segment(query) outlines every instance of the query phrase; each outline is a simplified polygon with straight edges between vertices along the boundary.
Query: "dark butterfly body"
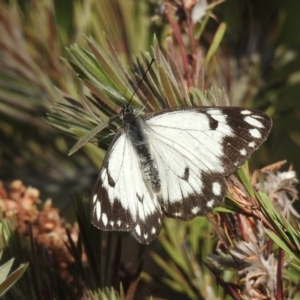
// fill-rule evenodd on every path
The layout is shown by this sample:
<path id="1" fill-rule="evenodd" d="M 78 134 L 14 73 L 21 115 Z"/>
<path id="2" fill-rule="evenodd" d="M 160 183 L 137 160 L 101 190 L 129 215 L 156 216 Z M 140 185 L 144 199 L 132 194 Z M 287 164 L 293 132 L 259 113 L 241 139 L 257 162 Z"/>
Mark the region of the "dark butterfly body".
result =
<path id="1" fill-rule="evenodd" d="M 256 110 L 233 107 L 194 107 L 170 109 L 147 115 L 143 118 L 136 116 L 130 106 L 124 106 L 121 115 L 123 126 L 116 134 L 108 150 L 94 190 L 91 206 L 91 220 L 94 225 L 103 230 L 110 230 L 131 231 L 137 240 L 144 244 L 150 243 L 159 234 L 162 224 L 163 215 L 183 220 L 188 220 L 198 216 L 206 215 L 222 203 L 227 189 L 224 177 L 231 174 L 246 161 L 249 157 L 263 142 L 267 137 L 272 125 L 271 119 L 265 114 Z"/>

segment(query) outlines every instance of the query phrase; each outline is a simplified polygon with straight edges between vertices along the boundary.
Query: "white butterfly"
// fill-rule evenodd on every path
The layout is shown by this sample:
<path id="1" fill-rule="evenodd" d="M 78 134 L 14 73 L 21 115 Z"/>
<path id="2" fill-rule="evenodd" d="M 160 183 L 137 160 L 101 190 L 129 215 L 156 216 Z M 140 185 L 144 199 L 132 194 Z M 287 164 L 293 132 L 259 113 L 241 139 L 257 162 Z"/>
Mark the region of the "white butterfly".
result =
<path id="1" fill-rule="evenodd" d="M 140 243 L 147 244 L 154 240 L 161 230 L 164 213 L 169 217 L 185 220 L 189 220 L 197 216 L 205 215 L 221 204 L 227 191 L 225 177 L 231 174 L 246 161 L 249 156 L 260 146 L 267 137 L 272 125 L 271 119 L 265 114 L 256 110 L 233 107 L 194 107 L 170 109 L 147 115 L 143 118 L 136 116 L 130 106 L 124 106 L 121 113 L 123 126 L 116 134 L 108 150 L 99 175 L 94 191 L 90 210 L 92 223 L 97 227 L 103 230 L 110 230 L 131 231 L 135 237 Z"/>

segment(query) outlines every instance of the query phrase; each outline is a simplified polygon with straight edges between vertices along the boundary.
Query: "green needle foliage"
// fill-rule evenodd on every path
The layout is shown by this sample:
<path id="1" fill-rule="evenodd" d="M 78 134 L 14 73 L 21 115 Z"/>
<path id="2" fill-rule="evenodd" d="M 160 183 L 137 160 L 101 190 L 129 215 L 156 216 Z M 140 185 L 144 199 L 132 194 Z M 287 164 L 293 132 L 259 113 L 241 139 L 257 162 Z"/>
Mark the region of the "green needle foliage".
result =
<path id="1" fill-rule="evenodd" d="M 68 213 L 72 210 L 76 225 L 65 224 L 58 228 L 49 226 L 56 220 L 64 220 L 60 216 L 49 221 L 50 216 L 56 216 L 54 208 L 35 206 L 30 212 L 40 211 L 38 219 L 24 218 L 23 214 L 26 207 L 13 194 L 1 193 L 1 247 L 5 263 L 0 269 L 0 293 L 6 291 L 3 299 L 186 299 L 299 299 L 300 243 L 299 215 L 291 204 L 297 199 L 297 178 L 293 170 L 279 172 L 279 166 L 260 170 L 257 177 L 251 176 L 247 165 L 228 178 L 228 193 L 223 205 L 206 218 L 197 218 L 188 222 L 166 219 L 157 241 L 147 247 L 137 244 L 128 233 L 102 232 L 91 225 L 89 214 L 89 196 L 79 192 L 70 202 L 69 193 L 93 185 L 105 153 L 115 133 L 122 124 L 118 118 L 119 106 L 128 103 L 142 115 L 171 107 L 209 105 L 241 105 L 265 110 L 274 120 L 272 139 L 275 149 L 265 146 L 253 158 L 256 165 L 265 164 L 271 157 L 292 159 L 299 165 L 298 149 L 289 152 L 283 151 L 299 144 L 299 123 L 297 111 L 299 107 L 299 58 L 296 51 L 289 48 L 285 26 L 291 18 L 285 17 L 285 10 L 268 3 L 268 10 L 252 1 L 213 1 L 206 6 L 204 1 L 108 1 L 73 1 L 66 11 L 61 1 L 27 1 L 0 1 L 0 113 L 1 163 L 0 174 L 7 182 L 14 178 L 20 178 L 51 196 Z M 59 258 L 68 273 L 67 278 L 56 263 L 54 242 L 63 241 Z M 14 201 L 23 208 L 12 215 L 7 200 Z M 203 18 L 193 14 L 203 4 Z M 19 223 L 23 216 L 27 230 L 21 230 Z M 8 276 L 14 257 L 15 271 Z M 42 238 L 35 231 L 40 227 L 44 230 Z M 155 61 L 147 73 L 148 66 L 154 57 Z M 270 17 L 266 23 L 261 14 Z"/>
<path id="2" fill-rule="evenodd" d="M 28 264 L 24 264 L 20 266 L 15 270 L 9 274 L 10 271 L 14 262 L 13 258 L 8 261 L 0 266 L 0 296 L 2 297 L 7 291 L 11 286 L 13 286 L 26 270 L 28 266 Z M 0 259 L 1 259 L 3 251 L 0 254 Z"/>

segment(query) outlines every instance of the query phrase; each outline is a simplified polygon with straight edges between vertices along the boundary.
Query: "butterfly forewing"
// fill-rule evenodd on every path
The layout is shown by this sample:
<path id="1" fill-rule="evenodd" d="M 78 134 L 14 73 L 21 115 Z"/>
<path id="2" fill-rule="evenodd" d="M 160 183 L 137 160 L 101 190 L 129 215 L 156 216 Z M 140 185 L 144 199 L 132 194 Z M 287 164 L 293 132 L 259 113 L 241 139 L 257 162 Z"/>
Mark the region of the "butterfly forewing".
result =
<path id="1" fill-rule="evenodd" d="M 256 110 L 233 108 L 235 107 L 226 107 L 219 110 L 217 109 L 211 111 L 212 116 L 219 114 L 227 115 L 226 122 L 232 129 L 233 135 L 225 137 L 223 144 L 224 153 L 222 161 L 225 171 L 225 175 L 230 175 L 239 167 L 243 165 L 253 152 L 258 149 L 268 136 L 272 125 L 272 121 L 267 115 L 260 111 Z M 222 124 L 220 124 L 221 128 Z"/>
<path id="2" fill-rule="evenodd" d="M 147 244 L 155 238 L 161 229 L 163 210 L 167 216 L 184 220 L 188 220 L 200 215 L 205 215 L 221 204 L 226 193 L 225 176 L 229 175 L 242 165 L 267 137 L 272 124 L 271 119 L 266 115 L 259 111 L 234 107 L 192 107 L 165 110 L 145 116 L 145 121 L 136 122 L 135 126 L 128 125 L 129 121 L 116 135 L 107 153 L 94 192 L 91 208 L 91 216 L 93 224 L 102 230 L 115 230 L 132 231 L 135 237 L 139 242 Z M 141 133 L 132 132 L 132 128 L 141 129 Z M 132 136 L 139 136 L 139 144 Z M 161 189 L 154 189 L 159 182 Z M 149 156 L 151 160 L 148 168 L 147 161 Z M 140 148 L 140 141 L 144 142 Z"/>

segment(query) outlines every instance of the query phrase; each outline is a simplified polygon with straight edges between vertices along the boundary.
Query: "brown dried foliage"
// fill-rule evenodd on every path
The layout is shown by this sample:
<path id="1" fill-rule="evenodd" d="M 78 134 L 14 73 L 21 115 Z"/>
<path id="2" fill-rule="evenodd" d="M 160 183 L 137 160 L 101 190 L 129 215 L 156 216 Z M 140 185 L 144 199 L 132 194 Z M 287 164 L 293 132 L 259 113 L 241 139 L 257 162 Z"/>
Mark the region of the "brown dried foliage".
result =
<path id="1" fill-rule="evenodd" d="M 67 247 L 69 243 L 66 231 L 67 227 L 75 244 L 77 242 L 79 233 L 78 228 L 67 223 L 60 215 L 60 210 L 52 206 L 52 201 L 48 200 L 39 207 L 40 202 L 40 192 L 35 188 L 31 187 L 27 187 L 19 180 L 15 180 L 10 185 L 7 192 L 0 180 L 0 206 L 2 217 L 6 217 L 11 220 L 14 227 L 22 235 L 29 238 L 31 227 L 32 236 L 38 248 L 46 250 L 53 263 L 53 267 L 58 270 L 60 274 L 67 283 L 72 282 L 74 278 L 70 270 L 74 260 Z"/>

